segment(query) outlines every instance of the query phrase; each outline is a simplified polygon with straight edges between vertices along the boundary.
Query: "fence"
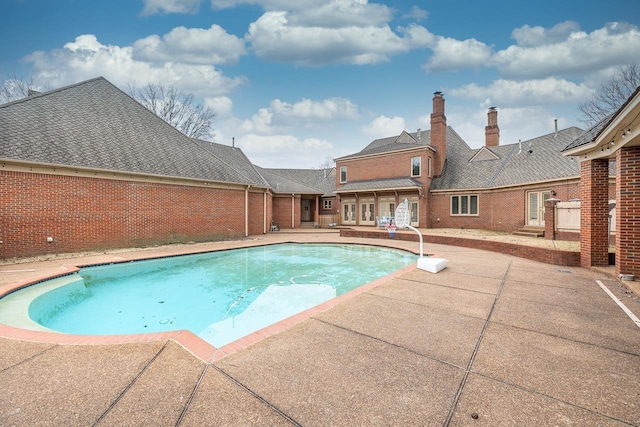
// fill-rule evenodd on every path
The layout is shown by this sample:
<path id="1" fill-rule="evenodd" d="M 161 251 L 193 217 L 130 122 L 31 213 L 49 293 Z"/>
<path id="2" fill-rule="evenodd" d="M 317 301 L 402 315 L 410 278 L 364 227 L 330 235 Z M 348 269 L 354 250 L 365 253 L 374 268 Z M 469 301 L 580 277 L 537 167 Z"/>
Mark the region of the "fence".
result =
<path id="1" fill-rule="evenodd" d="M 580 201 L 574 201 L 572 202 L 558 202 L 556 205 L 556 229 L 559 231 L 567 231 L 580 232 Z"/>
<path id="2" fill-rule="evenodd" d="M 325 228 L 335 226 L 339 223 L 340 215 L 338 214 L 327 214 L 323 215 L 319 215 L 318 218 L 318 225 L 321 227 Z"/>

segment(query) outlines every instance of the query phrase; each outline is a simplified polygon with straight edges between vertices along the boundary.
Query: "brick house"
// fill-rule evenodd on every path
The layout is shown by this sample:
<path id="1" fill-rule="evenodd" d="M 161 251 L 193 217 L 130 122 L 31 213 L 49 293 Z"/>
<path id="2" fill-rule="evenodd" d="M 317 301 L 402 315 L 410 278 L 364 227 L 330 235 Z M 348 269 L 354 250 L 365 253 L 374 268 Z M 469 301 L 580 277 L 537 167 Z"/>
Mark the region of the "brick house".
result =
<path id="1" fill-rule="evenodd" d="M 320 217 L 333 212 L 334 168 L 319 170 L 263 169 L 253 165 L 239 148 L 186 137 L 102 77 L 43 93 L 32 93 L 29 97 L 0 106 L 0 258 L 194 241 L 223 240 L 267 233 L 275 221 L 283 228 L 296 228 L 306 224 L 315 225 Z"/>
<path id="2" fill-rule="evenodd" d="M 565 148 L 563 154 L 579 158 L 580 165 L 581 228 L 580 232 L 581 252 L 581 262 L 583 267 L 608 266 L 608 242 L 607 238 L 608 196 L 602 189 L 608 180 L 610 162 L 614 159 L 616 164 L 615 183 L 616 217 L 615 222 L 616 237 L 615 250 L 616 254 L 615 269 L 617 275 L 630 275 L 640 278 L 640 87 L 638 87 L 625 103 L 618 110 L 595 125 Z"/>
<path id="3" fill-rule="evenodd" d="M 553 198 L 565 201 L 580 198 L 580 164 L 575 158 L 563 156 L 561 151 L 584 132 L 575 127 L 552 132 L 527 141 L 500 145 L 497 109 L 491 107 L 488 112 L 488 123 L 485 129 L 485 146 L 473 150 L 446 122 L 444 95 L 437 91 L 434 95 L 430 130 L 411 133 L 404 132 L 397 136 L 375 140 L 359 152 L 336 159 L 336 194 L 340 197 L 341 213 L 340 221 L 344 225 L 377 225 L 393 214 L 395 207 L 406 199 L 410 205 L 412 225 L 416 227 L 472 228 L 511 232 L 527 227 L 543 232 L 545 224 L 545 200 Z M 609 191 L 613 196 L 615 185 L 611 180 Z"/>

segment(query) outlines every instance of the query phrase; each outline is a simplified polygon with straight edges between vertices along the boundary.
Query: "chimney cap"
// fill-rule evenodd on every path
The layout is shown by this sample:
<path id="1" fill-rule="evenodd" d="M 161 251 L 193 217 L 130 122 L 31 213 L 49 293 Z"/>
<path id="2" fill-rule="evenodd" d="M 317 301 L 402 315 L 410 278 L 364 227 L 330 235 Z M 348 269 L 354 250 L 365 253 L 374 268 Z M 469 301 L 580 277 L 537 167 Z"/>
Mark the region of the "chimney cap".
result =
<path id="1" fill-rule="evenodd" d="M 488 110 L 492 111 L 496 110 L 497 107 L 493 106 L 488 108 L 490 109 Z"/>
<path id="2" fill-rule="evenodd" d="M 443 93 L 441 91 L 437 91 L 433 93 L 435 94 L 433 95 L 437 96 L 441 96 Z"/>

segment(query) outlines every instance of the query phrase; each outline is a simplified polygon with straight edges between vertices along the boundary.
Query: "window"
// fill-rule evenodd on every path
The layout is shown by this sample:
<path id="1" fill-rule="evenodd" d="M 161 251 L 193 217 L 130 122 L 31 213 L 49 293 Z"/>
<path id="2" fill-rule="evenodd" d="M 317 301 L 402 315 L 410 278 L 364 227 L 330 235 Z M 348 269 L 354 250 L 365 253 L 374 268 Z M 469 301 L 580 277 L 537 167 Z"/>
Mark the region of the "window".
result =
<path id="1" fill-rule="evenodd" d="M 430 179 L 433 175 L 432 170 L 432 159 L 430 156 L 428 159 L 428 176 Z"/>
<path id="2" fill-rule="evenodd" d="M 411 158 L 411 176 L 420 176 L 421 174 L 421 157 L 415 157 Z"/>
<path id="3" fill-rule="evenodd" d="M 461 195 L 459 196 L 451 196 L 451 215 L 478 215 L 478 195 Z"/>
<path id="4" fill-rule="evenodd" d="M 332 208 L 332 200 L 324 200 L 324 210 L 331 210 Z"/>
<path id="5" fill-rule="evenodd" d="M 340 169 L 340 183 L 346 183 L 347 181 L 347 167 L 345 166 L 341 166 Z"/>

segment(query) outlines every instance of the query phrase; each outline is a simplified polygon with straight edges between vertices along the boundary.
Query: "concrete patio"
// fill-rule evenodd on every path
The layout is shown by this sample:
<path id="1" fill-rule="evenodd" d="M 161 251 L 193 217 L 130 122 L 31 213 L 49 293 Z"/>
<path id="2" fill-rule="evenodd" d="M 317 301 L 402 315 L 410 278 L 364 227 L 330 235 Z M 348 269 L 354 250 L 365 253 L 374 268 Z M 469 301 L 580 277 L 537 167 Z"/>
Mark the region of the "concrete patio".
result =
<path id="1" fill-rule="evenodd" d="M 134 340 L 120 344 L 64 344 L 38 339 L 21 339 L 6 328 L 0 330 L 0 426 L 70 425 L 185 426 L 221 425 L 382 426 L 505 426 L 588 425 L 609 426 L 640 425 L 640 328 L 599 285 L 605 285 L 635 315 L 640 316 L 640 299 L 619 282 L 603 272 L 545 264 L 488 251 L 429 244 L 424 251 L 449 260 L 447 269 L 435 274 L 412 268 L 358 294 L 288 325 L 281 331 L 221 358 L 202 359 L 172 339 Z M 88 254 L 70 260 L 59 257 L 0 267 L 0 287 L 56 273 L 65 265 L 79 265 L 285 241 L 380 244 L 417 251 L 416 242 L 344 238 L 333 232 L 278 233 L 254 240 L 192 245 L 179 245 L 141 250 Z"/>

